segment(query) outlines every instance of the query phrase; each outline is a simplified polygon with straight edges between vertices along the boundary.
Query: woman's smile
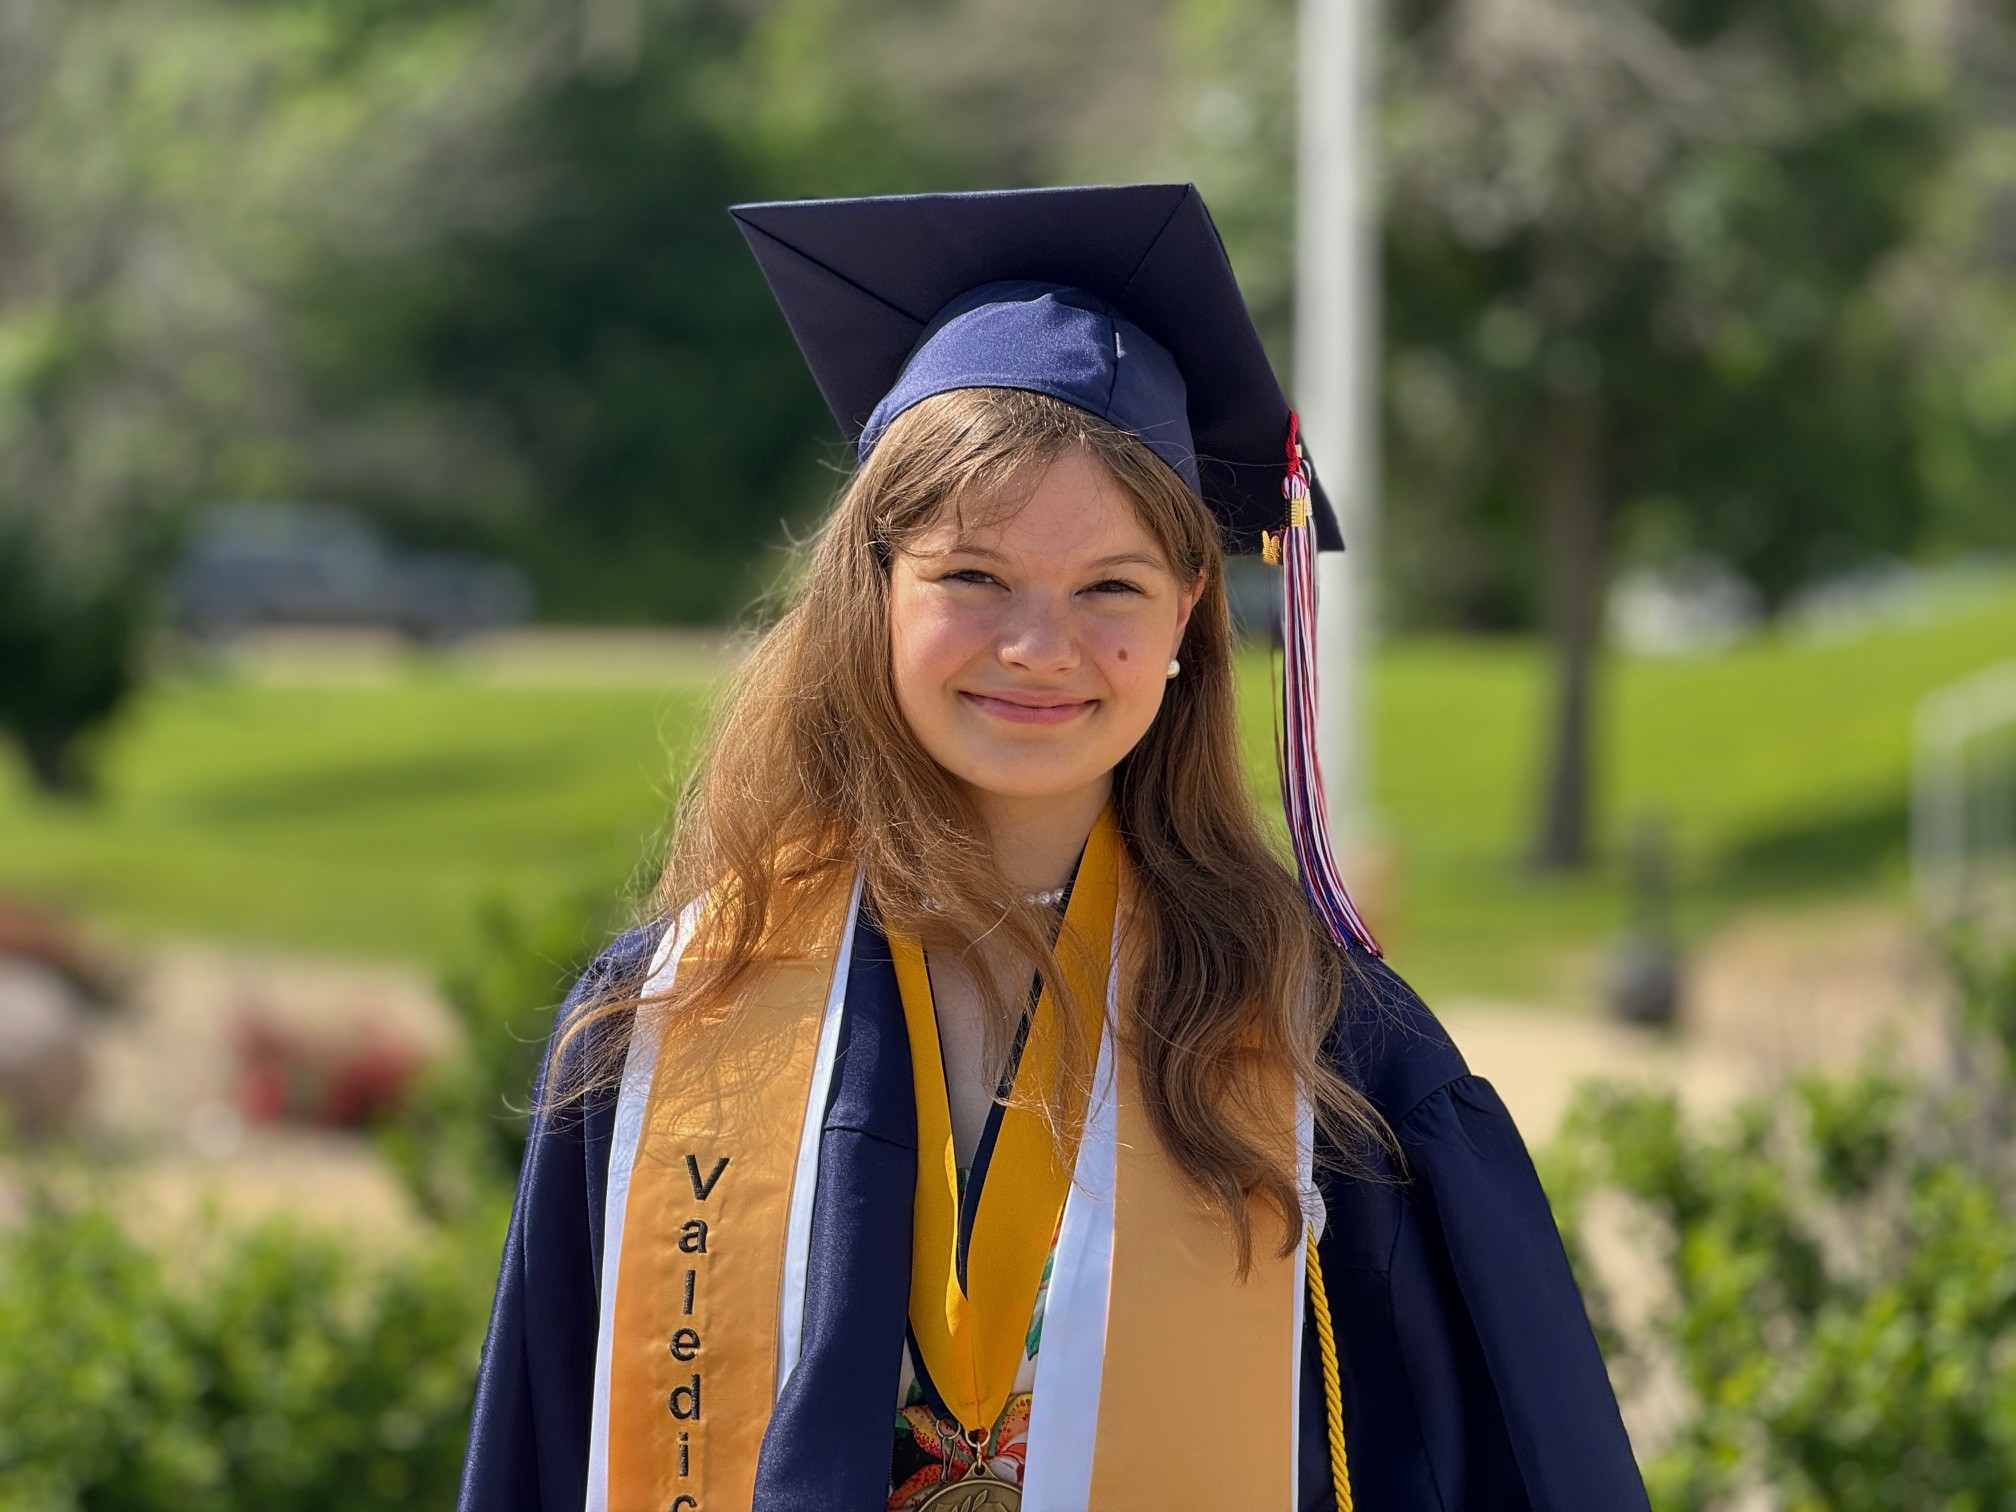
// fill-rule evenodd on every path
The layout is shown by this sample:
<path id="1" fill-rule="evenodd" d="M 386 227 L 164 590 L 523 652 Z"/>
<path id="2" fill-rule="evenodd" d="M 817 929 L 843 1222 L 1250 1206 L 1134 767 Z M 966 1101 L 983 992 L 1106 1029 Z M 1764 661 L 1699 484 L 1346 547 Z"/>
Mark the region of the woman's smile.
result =
<path id="1" fill-rule="evenodd" d="M 1095 699 L 1074 699 L 1062 695 L 1023 691 L 1001 691 L 994 694 L 962 689 L 960 696 L 969 706 L 984 714 L 1010 723 L 1035 726 L 1054 726 L 1066 724 L 1096 709 L 1099 701 Z"/>

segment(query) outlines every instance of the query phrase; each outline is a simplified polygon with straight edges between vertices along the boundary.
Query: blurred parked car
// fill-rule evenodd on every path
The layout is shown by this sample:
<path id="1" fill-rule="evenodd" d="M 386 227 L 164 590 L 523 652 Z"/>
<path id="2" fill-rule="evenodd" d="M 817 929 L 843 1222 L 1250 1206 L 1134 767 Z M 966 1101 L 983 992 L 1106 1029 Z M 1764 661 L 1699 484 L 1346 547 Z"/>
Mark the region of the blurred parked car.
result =
<path id="1" fill-rule="evenodd" d="M 228 503 L 202 511 L 172 581 L 173 622 L 192 636 L 213 641 L 263 627 L 287 626 L 388 628 L 423 641 L 445 640 L 475 631 L 524 623 L 533 609 L 533 595 L 526 575 L 510 565 L 468 554 L 403 549 L 390 544 L 359 512 L 340 506 L 293 503 Z"/>

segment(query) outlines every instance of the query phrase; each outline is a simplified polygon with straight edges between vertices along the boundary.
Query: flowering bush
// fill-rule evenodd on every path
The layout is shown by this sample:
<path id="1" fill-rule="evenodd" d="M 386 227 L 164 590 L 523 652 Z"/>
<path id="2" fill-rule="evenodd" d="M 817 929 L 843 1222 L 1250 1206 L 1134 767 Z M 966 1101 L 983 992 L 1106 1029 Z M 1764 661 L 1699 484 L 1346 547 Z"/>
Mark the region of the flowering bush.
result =
<path id="1" fill-rule="evenodd" d="M 421 1070 L 421 1059 L 411 1047 L 374 1029 L 358 1037 L 316 1037 L 250 1017 L 238 1027 L 239 1070 L 237 1097 L 240 1111 L 255 1122 L 291 1121 L 357 1130 L 385 1121 L 402 1109 Z"/>

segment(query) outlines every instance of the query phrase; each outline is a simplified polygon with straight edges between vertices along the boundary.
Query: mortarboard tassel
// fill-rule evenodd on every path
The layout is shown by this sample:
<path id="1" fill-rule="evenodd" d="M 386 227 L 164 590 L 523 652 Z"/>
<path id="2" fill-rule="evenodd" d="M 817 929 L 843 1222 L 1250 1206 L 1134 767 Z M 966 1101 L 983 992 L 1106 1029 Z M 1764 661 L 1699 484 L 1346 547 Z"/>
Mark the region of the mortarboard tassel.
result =
<path id="1" fill-rule="evenodd" d="M 1376 957 L 1382 949 L 1351 901 L 1332 850 L 1316 738 L 1317 704 L 1316 633 L 1317 629 L 1316 542 L 1309 480 L 1299 438 L 1299 417 L 1291 410 L 1282 491 L 1287 503 L 1287 525 L 1269 534 L 1264 544 L 1265 556 L 1283 567 L 1284 736 L 1277 744 L 1280 784 L 1288 829 L 1303 887 L 1340 948 L 1356 947 Z"/>

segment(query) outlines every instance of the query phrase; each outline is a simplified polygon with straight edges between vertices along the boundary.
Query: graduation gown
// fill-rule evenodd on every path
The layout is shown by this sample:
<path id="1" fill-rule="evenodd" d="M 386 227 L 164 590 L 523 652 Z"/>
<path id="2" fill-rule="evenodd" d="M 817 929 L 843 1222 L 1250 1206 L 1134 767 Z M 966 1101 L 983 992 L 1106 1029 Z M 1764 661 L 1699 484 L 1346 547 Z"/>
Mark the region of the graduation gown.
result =
<path id="1" fill-rule="evenodd" d="M 1495 1090 L 1470 1072 L 1438 1020 L 1387 966 L 1359 958 L 1331 1046 L 1339 1067 L 1371 1100 L 1396 1132 L 1407 1166 L 1367 1181 L 1316 1169 L 1328 1217 L 1320 1248 L 1338 1347 L 1350 1476 L 1362 1512 L 1626 1512 L 1649 1507 L 1600 1355 L 1529 1155 Z M 897 1384 L 908 1303 L 917 1132 L 908 1039 L 888 947 L 864 910 L 856 934 L 839 1055 L 822 1128 L 800 1359 L 776 1404 L 758 1462 L 757 1512 L 883 1512 L 887 1502 Z M 460 1505 L 462 1512 L 579 1512 L 587 1483 L 607 1175 L 616 1093 L 612 1088 L 533 1120 L 480 1368 Z M 1315 1328 L 1304 1328 L 1300 1481 L 1302 1512 L 1333 1512 Z M 637 981 L 648 968 L 663 926 L 628 932 L 599 957 L 570 994 L 560 1019 L 609 980 Z M 1198 1333 L 1198 1389 L 1209 1390 L 1210 1319 L 1171 1320 Z M 1229 1487 L 1212 1504 L 1235 1504 Z"/>

